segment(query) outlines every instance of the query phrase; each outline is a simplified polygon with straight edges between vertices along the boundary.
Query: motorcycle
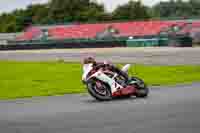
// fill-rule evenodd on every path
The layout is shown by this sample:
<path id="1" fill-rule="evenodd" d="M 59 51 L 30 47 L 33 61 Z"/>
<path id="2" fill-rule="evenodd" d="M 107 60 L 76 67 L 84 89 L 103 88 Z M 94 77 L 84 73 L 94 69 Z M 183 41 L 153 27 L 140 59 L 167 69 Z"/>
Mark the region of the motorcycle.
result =
<path id="1" fill-rule="evenodd" d="M 123 67 L 122 67 L 121 71 L 117 71 L 112 65 L 108 64 L 102 64 L 95 66 L 92 64 L 84 64 L 83 67 L 83 71 L 82 80 L 84 84 L 85 84 L 90 95 L 96 99 L 100 101 L 106 101 L 111 100 L 117 98 L 128 98 L 132 96 L 135 96 L 139 98 L 144 98 L 148 96 L 149 92 L 149 90 L 147 86 L 142 79 L 139 78 L 134 76 L 129 77 L 128 72 L 128 71 L 131 66 L 132 65 L 128 64 Z"/>

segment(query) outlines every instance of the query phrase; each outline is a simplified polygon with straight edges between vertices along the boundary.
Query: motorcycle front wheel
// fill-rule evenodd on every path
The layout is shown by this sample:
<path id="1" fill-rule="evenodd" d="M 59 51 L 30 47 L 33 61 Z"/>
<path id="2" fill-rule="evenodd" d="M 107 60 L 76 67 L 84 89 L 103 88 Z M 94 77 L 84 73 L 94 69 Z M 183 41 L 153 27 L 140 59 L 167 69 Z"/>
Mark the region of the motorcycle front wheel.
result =
<path id="1" fill-rule="evenodd" d="M 110 87 L 105 83 L 99 80 L 95 79 L 92 79 L 87 82 L 87 87 L 89 94 L 97 100 L 100 101 L 108 101 L 112 99 L 112 95 Z"/>

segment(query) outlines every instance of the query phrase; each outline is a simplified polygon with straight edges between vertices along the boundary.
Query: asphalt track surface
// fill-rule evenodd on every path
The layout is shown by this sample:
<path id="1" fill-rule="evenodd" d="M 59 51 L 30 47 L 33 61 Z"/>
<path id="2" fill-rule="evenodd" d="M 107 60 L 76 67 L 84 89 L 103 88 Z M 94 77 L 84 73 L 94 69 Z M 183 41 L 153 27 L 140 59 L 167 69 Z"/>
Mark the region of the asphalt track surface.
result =
<path id="1" fill-rule="evenodd" d="M 94 100 L 87 94 L 46 97 L 40 97 L 29 99 L 20 99 L 16 100 L 0 101 L 0 132 L 3 133 L 198 133 L 200 130 L 200 84 L 196 83 L 191 85 L 181 85 L 174 87 L 152 87 L 151 92 L 149 97 L 145 99 L 137 99 L 133 97 L 130 99 L 116 100 L 108 102 L 98 102 Z"/>
<path id="2" fill-rule="evenodd" d="M 87 94 L 46 97 L 37 97 L 29 99 L 8 100 L 0 101 L 0 133 L 183 133 L 200 132 L 200 83 L 196 83 L 191 85 L 184 85 L 164 87 L 151 87 L 150 96 L 145 99 L 137 99 L 133 97 L 130 99 L 116 100 L 108 102 L 97 102 Z M 40 61 L 53 60 L 78 61 L 87 56 L 93 56 L 97 58 L 97 60 L 107 60 L 113 62 L 124 62 L 148 64 L 175 65 L 190 64 L 200 64 L 200 48 L 120 48 L 116 48 L 114 49 L 90 49 L 56 50 L 41 50 L 19 51 L 0 51 L 0 60 Z"/>
<path id="3" fill-rule="evenodd" d="M 80 62 L 84 57 L 91 56 L 96 57 L 96 59 L 100 61 L 107 60 L 114 63 L 133 63 L 148 64 L 169 65 L 188 65 L 192 64 L 195 65 L 200 64 L 200 47 L 190 48 L 185 48 L 163 47 L 154 47 L 152 48 L 116 48 L 88 49 L 64 49 L 42 50 L 32 50 L 26 51 L 28 50 L 16 51 L 0 51 L 0 60 L 10 60 L 31 61 L 29 60 L 36 61 L 47 61 L 58 60 L 73 61 Z"/>

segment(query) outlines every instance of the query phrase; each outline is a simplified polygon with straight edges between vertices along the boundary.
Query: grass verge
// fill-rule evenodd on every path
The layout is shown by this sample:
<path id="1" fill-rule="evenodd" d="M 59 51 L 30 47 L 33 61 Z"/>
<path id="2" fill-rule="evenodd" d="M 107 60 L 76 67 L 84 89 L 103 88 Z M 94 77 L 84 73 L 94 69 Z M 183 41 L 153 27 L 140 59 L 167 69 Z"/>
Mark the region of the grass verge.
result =
<path id="1" fill-rule="evenodd" d="M 81 82 L 82 66 L 78 63 L 51 62 L 26 62 L 4 61 L 0 61 L 0 99 L 5 99 L 22 98 L 36 96 L 42 96 L 59 95 L 73 93 L 81 93 L 86 92 L 85 88 Z M 139 65 L 135 65 L 131 68 L 130 73 L 140 77 L 145 80 L 148 85 L 173 85 L 181 83 L 189 83 L 196 82 L 200 81 L 200 66 L 153 66 Z"/>

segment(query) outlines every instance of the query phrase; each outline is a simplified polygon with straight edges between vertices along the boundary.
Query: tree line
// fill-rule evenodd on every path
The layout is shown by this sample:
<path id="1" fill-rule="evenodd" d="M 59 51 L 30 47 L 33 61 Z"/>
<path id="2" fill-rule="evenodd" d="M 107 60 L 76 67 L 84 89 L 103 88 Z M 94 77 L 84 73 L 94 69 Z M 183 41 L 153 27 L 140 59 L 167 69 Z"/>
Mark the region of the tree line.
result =
<path id="1" fill-rule="evenodd" d="M 38 4 L 30 5 L 25 9 L 17 9 L 9 13 L 2 13 L 0 16 L 0 32 L 19 32 L 23 30 L 27 26 L 31 24 L 37 25 L 46 24 L 59 24 L 76 22 L 80 23 L 89 22 L 122 21 L 126 21 L 135 20 L 133 21 L 141 20 L 164 19 L 183 19 L 196 18 L 200 17 L 200 0 L 191 0 L 187 1 L 179 0 L 172 0 L 158 3 L 152 7 L 146 6 L 140 1 L 133 1 L 131 0 L 123 5 L 119 5 L 113 12 L 107 12 L 103 4 L 99 4 L 94 0 L 50 0 L 45 4 Z"/>

